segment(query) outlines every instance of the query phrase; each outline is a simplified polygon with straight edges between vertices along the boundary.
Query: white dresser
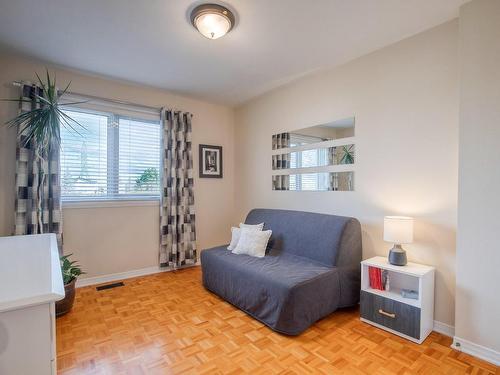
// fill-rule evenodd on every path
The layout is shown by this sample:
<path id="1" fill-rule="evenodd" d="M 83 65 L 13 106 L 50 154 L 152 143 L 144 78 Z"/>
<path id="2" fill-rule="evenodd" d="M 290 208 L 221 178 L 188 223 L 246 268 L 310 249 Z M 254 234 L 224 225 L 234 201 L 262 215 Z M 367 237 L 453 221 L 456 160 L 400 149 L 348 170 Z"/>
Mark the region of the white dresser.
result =
<path id="1" fill-rule="evenodd" d="M 64 287 L 63 283 L 55 234 L 0 237 L 0 375 L 19 375 L 30 374 L 45 375 L 56 374 L 55 327 L 55 301 L 62 299 L 64 295 Z"/>

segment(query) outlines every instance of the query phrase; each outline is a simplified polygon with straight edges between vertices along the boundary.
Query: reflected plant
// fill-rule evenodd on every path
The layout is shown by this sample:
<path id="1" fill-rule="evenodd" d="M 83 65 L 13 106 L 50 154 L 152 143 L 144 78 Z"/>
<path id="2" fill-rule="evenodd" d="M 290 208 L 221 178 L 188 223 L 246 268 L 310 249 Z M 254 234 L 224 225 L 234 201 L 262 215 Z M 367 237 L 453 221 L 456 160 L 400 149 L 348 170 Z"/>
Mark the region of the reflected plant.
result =
<path id="1" fill-rule="evenodd" d="M 347 146 L 342 146 L 342 152 L 343 152 L 342 156 L 340 160 L 340 164 L 354 164 L 354 145 L 348 145 L 350 146 L 345 145 Z"/>

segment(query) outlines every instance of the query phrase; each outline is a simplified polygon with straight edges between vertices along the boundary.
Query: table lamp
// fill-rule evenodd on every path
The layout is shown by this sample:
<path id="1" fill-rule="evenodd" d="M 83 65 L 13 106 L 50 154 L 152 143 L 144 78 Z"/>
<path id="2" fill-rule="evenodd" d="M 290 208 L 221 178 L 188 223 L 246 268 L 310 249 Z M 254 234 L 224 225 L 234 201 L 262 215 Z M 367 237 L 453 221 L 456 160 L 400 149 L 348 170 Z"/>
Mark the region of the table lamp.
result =
<path id="1" fill-rule="evenodd" d="M 384 241 L 389 242 L 394 244 L 393 248 L 390 250 L 388 258 L 390 264 L 399 266 L 403 266 L 407 264 L 407 258 L 405 250 L 403 249 L 401 245 L 413 242 L 413 217 L 395 216 L 384 216 Z"/>

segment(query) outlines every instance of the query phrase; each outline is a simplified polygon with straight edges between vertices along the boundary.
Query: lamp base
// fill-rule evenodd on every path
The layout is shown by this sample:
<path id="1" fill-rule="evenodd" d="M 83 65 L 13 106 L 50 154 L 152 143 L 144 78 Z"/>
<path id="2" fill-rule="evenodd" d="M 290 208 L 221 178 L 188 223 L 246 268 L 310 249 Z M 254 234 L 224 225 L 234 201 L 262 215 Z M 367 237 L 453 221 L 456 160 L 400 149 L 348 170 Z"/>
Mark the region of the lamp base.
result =
<path id="1" fill-rule="evenodd" d="M 390 250 L 388 258 L 389 263 L 393 265 L 400 266 L 404 266 L 407 264 L 407 260 L 406 251 L 402 248 L 400 244 L 395 244 L 393 248 Z"/>

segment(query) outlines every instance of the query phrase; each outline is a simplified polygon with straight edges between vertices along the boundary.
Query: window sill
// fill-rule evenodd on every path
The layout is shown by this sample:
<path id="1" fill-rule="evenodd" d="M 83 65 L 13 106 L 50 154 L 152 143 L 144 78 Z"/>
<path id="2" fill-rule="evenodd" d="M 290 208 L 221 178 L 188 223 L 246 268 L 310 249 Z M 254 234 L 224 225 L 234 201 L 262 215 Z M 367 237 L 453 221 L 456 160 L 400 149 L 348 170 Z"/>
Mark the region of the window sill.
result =
<path id="1" fill-rule="evenodd" d="M 141 199 L 134 199 L 112 200 L 93 200 L 71 201 L 63 201 L 62 204 L 63 209 L 66 208 L 76 209 L 79 208 L 110 208 L 133 207 L 159 206 L 160 198 L 143 198 Z"/>

